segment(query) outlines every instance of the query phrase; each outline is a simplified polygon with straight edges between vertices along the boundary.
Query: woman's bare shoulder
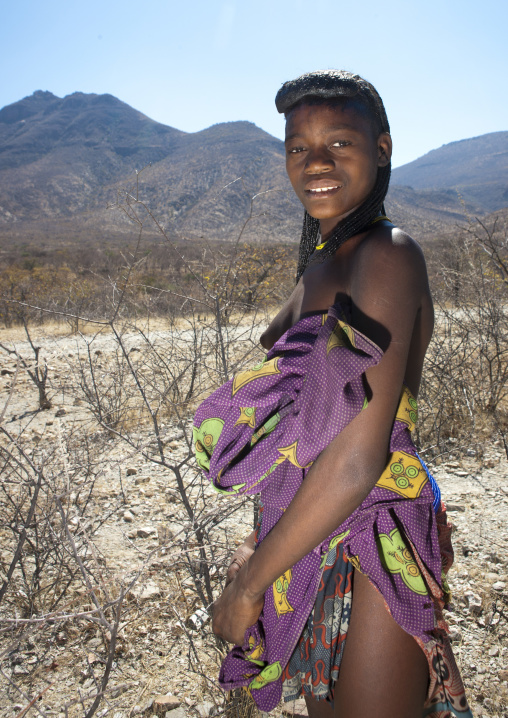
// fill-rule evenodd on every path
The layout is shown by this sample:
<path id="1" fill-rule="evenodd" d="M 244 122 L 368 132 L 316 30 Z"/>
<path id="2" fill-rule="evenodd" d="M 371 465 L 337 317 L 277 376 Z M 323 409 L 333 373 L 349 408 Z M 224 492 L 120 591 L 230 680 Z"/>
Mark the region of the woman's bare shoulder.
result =
<path id="1" fill-rule="evenodd" d="M 395 283 L 400 286 L 413 287 L 415 291 L 428 292 L 428 279 L 425 259 L 421 246 L 408 234 L 396 226 L 383 226 L 372 230 L 358 246 L 353 267 L 351 289 L 353 293 L 366 285 L 366 280 L 380 288 L 386 285 Z"/>
<path id="2" fill-rule="evenodd" d="M 427 342 L 432 332 L 433 320 L 432 304 L 425 261 L 422 250 L 418 243 L 406 233 L 396 227 L 383 227 L 378 230 L 370 232 L 358 246 L 352 271 L 351 284 L 351 298 L 355 325 L 385 350 L 391 344 L 409 345 L 416 327 L 422 325 Z"/>
<path id="3" fill-rule="evenodd" d="M 418 242 L 407 233 L 398 227 L 393 225 L 387 225 L 379 227 L 375 227 L 369 232 L 358 246 L 358 250 L 357 254 L 359 258 L 370 259 L 374 259 L 391 258 L 395 261 L 425 263 L 423 252 L 421 247 Z"/>

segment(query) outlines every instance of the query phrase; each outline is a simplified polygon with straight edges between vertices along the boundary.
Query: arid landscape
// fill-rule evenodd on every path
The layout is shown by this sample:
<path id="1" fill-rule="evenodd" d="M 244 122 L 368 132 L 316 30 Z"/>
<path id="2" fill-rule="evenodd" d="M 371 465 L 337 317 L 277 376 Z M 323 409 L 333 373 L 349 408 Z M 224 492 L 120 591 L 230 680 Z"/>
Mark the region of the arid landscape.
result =
<path id="1" fill-rule="evenodd" d="M 209 604 L 208 589 L 215 596 L 223 580 L 228 556 L 252 527 L 253 504 L 221 497 L 204 485 L 193 465 L 188 417 L 162 416 L 157 439 L 163 444 L 163 461 L 155 450 L 153 424 L 138 421 L 131 408 L 110 431 L 99 423 L 83 383 L 83 357 L 91 357 L 105 393 L 118 363 L 118 343 L 110 331 L 72 335 L 51 324 L 32 333 L 33 344 L 41 347 L 40 361 L 48 367 L 47 391 L 52 407 L 38 412 L 38 389 L 13 355 L 1 352 L 3 422 L 2 457 L 5 478 L 0 506 L 3 515 L 1 539 L 4 547 L 16 548 L 39 475 L 38 532 L 28 523 L 27 545 L 10 582 L 2 607 L 2 654 L 1 669 L 2 716 L 20 715 L 36 695 L 39 715 L 85 715 L 97 694 L 104 690 L 100 713 L 119 716 L 163 714 L 179 707 L 178 715 L 209 716 L 232 708 L 214 682 L 222 649 L 216 645 L 207 623 L 197 630 L 200 609 Z M 446 616 L 475 715 L 505 716 L 508 704 L 508 463 L 501 439 L 494 437 L 479 450 L 476 444 L 460 444 L 431 462 L 453 522 L 456 560 L 449 576 L 454 600 Z M 121 338 L 139 371 L 148 341 L 162 350 L 174 341 L 159 321 L 152 327 L 126 328 Z M 2 347 L 15 348 L 21 358 L 33 353 L 21 328 L 0 331 Z M 5 578 L 11 551 L 2 552 L 2 570 Z M 61 544 L 58 556 L 49 555 L 55 539 Z M 205 575 L 201 561 L 206 555 L 209 570 Z M 186 489 L 179 489 L 178 474 Z"/>
<path id="2" fill-rule="evenodd" d="M 0 110 L 0 175 L 5 189 L 0 216 L 0 717 L 29 716 L 166 716 L 170 718 L 255 715 L 245 694 L 224 695 L 215 681 L 226 646 L 212 635 L 207 608 L 222 588 L 230 555 L 252 529 L 256 508 L 254 500 L 225 498 L 212 491 L 196 468 L 192 448 L 192 416 L 197 405 L 213 388 L 260 360 L 259 334 L 293 286 L 300 212 L 286 191 L 280 142 L 249 123 L 226 123 L 192 135 L 157 124 L 110 96 L 76 93 L 62 100 L 49 93 L 39 93 Z M 475 716 L 508 717 L 508 264 L 505 149 L 508 133 L 494 133 L 447 145 L 396 171 L 387 211 L 423 242 L 436 306 L 436 327 L 421 385 L 416 443 L 439 482 L 454 528 L 455 562 L 449 576 L 453 597 L 446 618 Z M 110 123 L 118 128 L 114 138 L 103 131 Z M 446 185 L 431 184 L 436 175 L 446 176 Z M 283 709 L 300 714 L 301 705 Z"/>

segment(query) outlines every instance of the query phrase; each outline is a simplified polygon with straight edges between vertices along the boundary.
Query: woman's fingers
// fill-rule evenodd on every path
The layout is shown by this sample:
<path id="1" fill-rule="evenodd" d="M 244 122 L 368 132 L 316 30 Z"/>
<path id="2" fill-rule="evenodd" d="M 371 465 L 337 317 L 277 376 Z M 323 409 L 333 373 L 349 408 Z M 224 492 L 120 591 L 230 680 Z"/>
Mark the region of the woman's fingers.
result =
<path id="1" fill-rule="evenodd" d="M 231 559 L 231 561 L 227 571 L 226 580 L 226 586 L 228 586 L 242 567 L 249 559 L 254 552 L 254 549 L 244 543 L 236 550 Z"/>
<path id="2" fill-rule="evenodd" d="M 212 627 L 215 634 L 220 636 L 226 641 L 239 645 L 243 644 L 245 631 L 257 621 L 264 605 L 264 596 L 254 597 L 244 589 L 242 578 L 246 572 L 238 574 L 246 565 L 255 551 L 254 531 L 238 549 L 233 554 L 227 573 L 225 590 L 212 606 Z"/>
<path id="3" fill-rule="evenodd" d="M 245 631 L 257 621 L 264 605 L 264 597 L 257 599 L 248 598 L 238 585 L 238 581 L 232 581 L 224 590 L 222 594 L 212 606 L 212 628 L 214 633 L 229 642 L 238 645 L 243 645 Z"/>

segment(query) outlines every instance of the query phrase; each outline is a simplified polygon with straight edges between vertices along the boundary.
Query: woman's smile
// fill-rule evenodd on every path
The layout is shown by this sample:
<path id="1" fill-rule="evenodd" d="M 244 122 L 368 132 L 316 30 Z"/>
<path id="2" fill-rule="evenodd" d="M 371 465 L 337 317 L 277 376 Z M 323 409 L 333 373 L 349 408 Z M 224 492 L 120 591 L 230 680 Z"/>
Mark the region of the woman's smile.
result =
<path id="1" fill-rule="evenodd" d="M 309 182 L 305 189 L 305 193 L 311 198 L 316 199 L 324 199 L 331 196 L 341 189 L 342 185 L 338 183 L 332 183 L 328 180 L 326 181 L 318 180 L 314 180 Z"/>

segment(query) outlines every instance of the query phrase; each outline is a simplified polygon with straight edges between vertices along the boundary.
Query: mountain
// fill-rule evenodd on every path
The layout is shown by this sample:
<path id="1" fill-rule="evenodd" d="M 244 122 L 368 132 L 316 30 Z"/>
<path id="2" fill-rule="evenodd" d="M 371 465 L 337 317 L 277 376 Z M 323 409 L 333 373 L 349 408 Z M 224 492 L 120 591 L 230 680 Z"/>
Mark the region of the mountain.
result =
<path id="1" fill-rule="evenodd" d="M 0 110 L 0 177 L 2 192 L 0 216 L 6 219 L 39 219 L 43 217 L 69 216 L 86 208 L 88 201 L 100 187 L 131 172 L 142 163 L 157 162 L 171 152 L 178 138 L 186 133 L 156 123 L 112 96 L 76 93 L 61 99 L 48 92 L 37 91 L 31 96 Z"/>
<path id="2" fill-rule="evenodd" d="M 147 207 L 172 235 L 218 239 L 257 238 L 264 240 L 298 240 L 303 212 L 285 174 L 283 143 L 247 121 L 218 124 L 196 133 L 187 133 L 156 122 L 112 96 L 76 92 L 61 99 L 49 92 L 37 91 L 33 95 L 0 110 L 0 235 L 16 242 L 33 241 L 40 235 L 56 241 L 81 241 L 84 236 L 103 238 L 113 233 L 132 236 L 133 229 L 124 212 L 107 209 L 126 197 L 136 191 Z M 469 212 L 479 214 L 508 204 L 506 154 L 508 134 L 501 132 L 450 144 L 394 171 L 386 208 L 393 220 L 418 237 L 434 233 L 444 224 L 454 224 L 464 218 L 464 208 L 455 188 L 459 187 Z"/>
<path id="3" fill-rule="evenodd" d="M 193 236 L 204 236 L 227 239 L 236 237 L 252 212 L 246 236 L 269 238 L 276 228 L 284 238 L 293 237 L 295 232 L 294 219 L 298 215 L 297 224 L 301 225 L 301 207 L 293 192 L 285 172 L 283 143 L 249 122 L 232 122 L 218 124 L 199 132 L 187 135 L 178 143 L 171 154 L 145 171 L 142 178 L 142 193 L 161 220 L 178 231 Z"/>
<path id="4" fill-rule="evenodd" d="M 0 110 L 0 170 L 21 168 L 51 157 L 53 162 L 63 159 L 89 163 L 94 171 L 99 166 L 110 174 L 124 170 L 137 161 L 159 161 L 173 149 L 176 140 L 186 133 L 153 121 L 111 95 L 99 95 L 76 92 L 61 99 L 48 92 L 37 91 L 33 95 Z M 106 153 L 98 164 L 98 153 Z"/>
<path id="5" fill-rule="evenodd" d="M 279 215 L 283 234 L 294 234 L 288 226 L 288 207 L 298 208 L 285 174 L 283 144 L 250 122 L 225 123 L 191 134 L 157 123 L 110 95 L 74 93 L 62 99 L 49 92 L 36 91 L 33 95 L 0 110 L 0 225 L 14 226 L 19 233 L 21 223 L 43 222 L 48 229 L 48 221 L 56 222 L 55 229 L 67 227 L 70 219 L 97 227 L 127 229 L 128 225 L 124 215 L 106 211 L 107 206 L 117 200 L 117 192 L 135 183 L 135 173 L 145 168 L 140 177 L 141 194 L 162 222 L 179 232 L 217 237 L 235 236 L 250 211 L 250 198 L 257 194 L 253 204 L 254 224 L 261 231 L 273 222 L 268 215 Z M 263 193 L 270 190 L 268 203 Z"/>
<path id="6" fill-rule="evenodd" d="M 479 205 L 484 211 L 492 211 L 508 206 L 508 132 L 496 132 L 447 144 L 426 154 L 414 161 L 394 170 L 392 176 L 392 184 L 409 186 L 416 190 L 454 189 L 468 202 Z"/>

